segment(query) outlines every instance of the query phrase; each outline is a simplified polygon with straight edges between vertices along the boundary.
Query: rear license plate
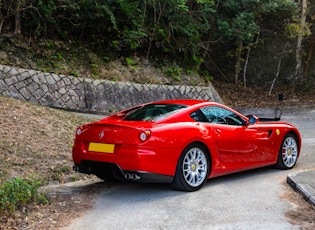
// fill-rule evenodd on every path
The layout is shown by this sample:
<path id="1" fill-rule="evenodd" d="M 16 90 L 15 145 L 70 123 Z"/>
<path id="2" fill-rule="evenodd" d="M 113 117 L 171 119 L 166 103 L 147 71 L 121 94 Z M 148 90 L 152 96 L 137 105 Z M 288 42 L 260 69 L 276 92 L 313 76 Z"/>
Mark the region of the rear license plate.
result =
<path id="1" fill-rule="evenodd" d="M 114 153 L 114 149 L 115 145 L 114 144 L 110 144 L 98 143 L 90 142 L 89 145 L 88 151 L 94 152 L 109 153 Z"/>

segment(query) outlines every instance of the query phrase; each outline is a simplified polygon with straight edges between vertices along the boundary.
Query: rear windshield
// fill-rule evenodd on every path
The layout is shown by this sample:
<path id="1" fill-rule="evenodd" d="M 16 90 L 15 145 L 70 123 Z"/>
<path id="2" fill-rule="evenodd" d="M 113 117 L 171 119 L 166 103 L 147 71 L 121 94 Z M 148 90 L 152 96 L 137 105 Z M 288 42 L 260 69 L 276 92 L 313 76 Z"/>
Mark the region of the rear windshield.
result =
<path id="1" fill-rule="evenodd" d="M 161 119 L 175 112 L 176 111 L 186 107 L 187 106 L 176 104 L 148 104 L 134 111 L 132 111 L 132 113 L 127 115 L 124 119 L 124 120 L 135 121 L 156 121 Z"/>

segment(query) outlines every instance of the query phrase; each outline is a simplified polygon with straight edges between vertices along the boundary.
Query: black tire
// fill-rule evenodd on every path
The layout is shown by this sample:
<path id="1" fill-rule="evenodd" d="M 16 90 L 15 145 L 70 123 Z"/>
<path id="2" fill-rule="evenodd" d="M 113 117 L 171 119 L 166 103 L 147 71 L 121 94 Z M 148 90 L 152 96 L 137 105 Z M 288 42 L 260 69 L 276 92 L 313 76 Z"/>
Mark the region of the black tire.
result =
<path id="1" fill-rule="evenodd" d="M 210 172 L 210 166 L 208 153 L 204 147 L 200 144 L 194 143 L 186 147 L 183 151 L 179 159 L 174 179 L 172 183 L 173 188 L 178 189 L 176 190 L 186 191 L 190 192 L 199 190 L 204 184 L 206 182 Z"/>
<path id="2" fill-rule="evenodd" d="M 278 153 L 278 157 L 277 161 L 276 168 L 287 170 L 288 169 L 292 169 L 295 165 L 297 161 L 298 157 L 299 149 L 298 141 L 295 135 L 294 135 L 290 133 L 286 135 L 283 140 Z"/>

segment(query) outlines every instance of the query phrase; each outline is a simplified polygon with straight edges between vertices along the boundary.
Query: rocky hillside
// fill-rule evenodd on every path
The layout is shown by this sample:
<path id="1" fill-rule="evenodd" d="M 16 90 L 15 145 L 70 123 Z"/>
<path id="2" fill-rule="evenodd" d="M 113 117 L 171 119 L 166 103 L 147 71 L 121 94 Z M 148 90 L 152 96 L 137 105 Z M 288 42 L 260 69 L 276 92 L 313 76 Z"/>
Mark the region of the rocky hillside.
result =
<path id="1" fill-rule="evenodd" d="M 36 175 L 46 184 L 58 184 L 86 178 L 85 174 L 81 175 L 72 171 L 71 150 L 75 128 L 79 125 L 91 121 L 89 119 L 66 112 L 6 98 L 0 96 L 0 167 L 0 178 L 1 182 L 13 177 L 26 178 L 30 175 Z M 3 64 L 80 77 L 101 78 L 117 81 L 131 81 L 141 83 L 202 85 L 208 84 L 209 79 L 200 78 L 199 75 L 184 71 L 176 65 L 171 65 L 164 67 L 147 62 L 138 57 L 130 59 L 123 58 L 109 63 L 98 55 L 77 44 L 52 41 L 43 41 L 37 44 L 30 44 L 11 38 L 1 38 L 0 63 Z M 70 219 L 82 214 L 80 211 L 89 207 L 97 191 L 85 191 L 72 194 L 65 193 L 61 195 L 50 197 L 49 204 L 42 206 L 31 204 L 21 205 L 14 213 L 6 212 L 1 212 L 0 223 L 0 229 L 57 229 L 66 225 Z M 285 106 L 314 107 L 314 93 L 297 90 L 284 86 L 276 86 L 269 96 L 270 87 L 261 88 L 255 87 L 244 87 L 213 80 L 212 83 L 216 88 L 226 104 L 236 107 L 256 107 Z M 301 197 L 295 200 L 302 208 L 288 215 L 303 217 L 306 224 L 313 220 L 314 209 L 304 202 Z M 278 101 L 278 93 L 284 94 L 284 101 Z M 296 194 L 291 191 L 290 196 L 296 198 Z M 104 186 L 111 186 L 106 182 Z"/>
<path id="2" fill-rule="evenodd" d="M 237 86 L 232 83 L 220 80 L 214 76 L 200 77 L 198 73 L 183 68 L 173 63 L 165 63 L 149 62 L 135 54 L 133 57 L 122 57 L 112 61 L 107 57 L 103 57 L 101 53 L 97 51 L 92 51 L 83 45 L 72 41 L 67 42 L 51 40 L 42 40 L 36 43 L 31 43 L 26 40 L 22 40 L 12 37 L 2 37 L 0 40 L 0 64 L 15 66 L 60 74 L 97 79 L 106 79 L 114 81 L 125 81 L 150 84 L 185 85 L 207 85 L 210 81 L 215 87 L 226 104 L 235 107 L 245 106 L 250 107 L 283 106 L 313 106 L 313 100 L 315 96 L 315 89 L 308 89 L 298 86 L 281 86 L 276 83 L 270 94 L 271 84 L 267 84 L 263 87 L 249 87 L 245 88 L 241 85 Z M 278 102 L 278 94 L 283 94 L 285 101 Z"/>

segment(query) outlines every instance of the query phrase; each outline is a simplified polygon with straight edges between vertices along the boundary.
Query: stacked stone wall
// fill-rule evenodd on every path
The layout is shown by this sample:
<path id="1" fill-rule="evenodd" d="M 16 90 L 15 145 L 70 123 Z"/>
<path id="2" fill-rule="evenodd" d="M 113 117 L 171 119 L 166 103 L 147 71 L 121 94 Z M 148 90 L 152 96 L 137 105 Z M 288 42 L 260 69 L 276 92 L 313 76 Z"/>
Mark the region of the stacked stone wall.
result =
<path id="1" fill-rule="evenodd" d="M 222 99 L 210 83 L 208 87 L 175 85 L 174 86 L 147 84 L 140 84 L 125 82 L 116 82 L 105 80 L 95 80 L 87 78 L 80 78 L 72 76 L 59 75 L 51 73 L 46 73 L 34 70 L 11 67 L 11 66 L 0 65 L 0 95 L 15 98 L 20 100 L 29 101 L 42 105 L 57 108 L 69 110 L 107 114 L 127 108 L 142 103 L 165 99 L 203 99 L 215 101 L 222 103 Z"/>

